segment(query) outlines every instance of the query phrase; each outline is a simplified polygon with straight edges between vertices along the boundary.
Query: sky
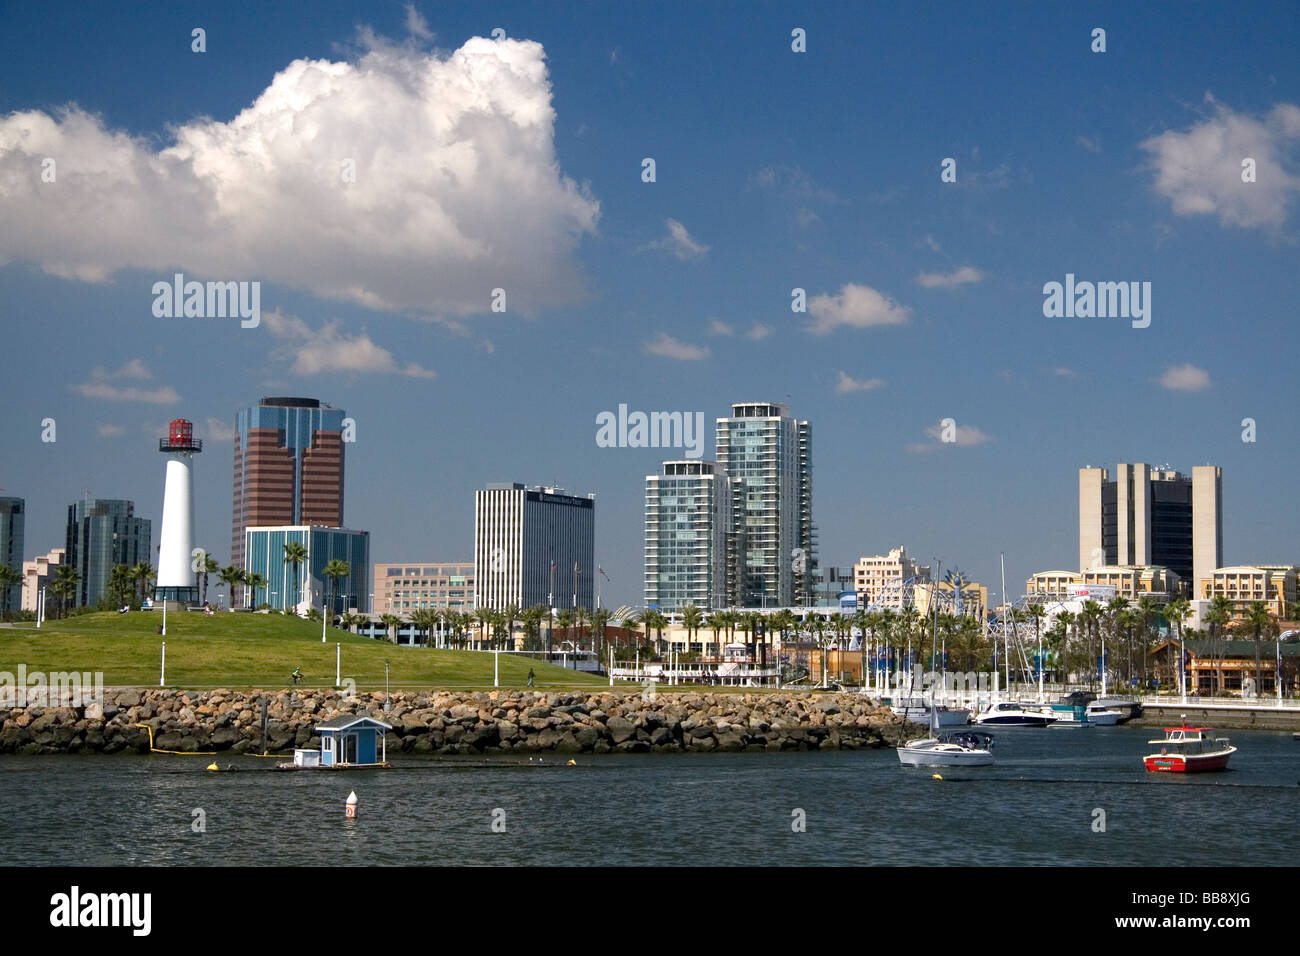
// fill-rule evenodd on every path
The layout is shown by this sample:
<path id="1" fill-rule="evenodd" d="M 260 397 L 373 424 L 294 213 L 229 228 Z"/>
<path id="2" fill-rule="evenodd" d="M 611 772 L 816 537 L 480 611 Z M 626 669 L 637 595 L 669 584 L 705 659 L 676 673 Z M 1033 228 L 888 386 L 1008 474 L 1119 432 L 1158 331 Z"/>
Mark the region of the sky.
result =
<path id="1" fill-rule="evenodd" d="M 813 427 L 814 505 L 822 565 L 844 566 L 899 545 L 999 590 L 999 555 L 1014 597 L 1033 571 L 1077 567 L 1077 468 L 1123 462 L 1223 467 L 1225 562 L 1299 562 L 1296 303 L 1300 297 L 1300 14 L 1295 4 L 818 4 L 325 2 L 0 6 L 0 319 L 3 323 L 0 489 L 26 498 L 28 557 L 62 545 L 67 505 L 84 494 L 131 499 L 159 533 L 165 468 L 156 443 L 172 417 L 191 418 L 206 447 L 195 463 L 196 543 L 228 560 L 234 415 L 264 395 L 310 395 L 346 410 L 357 426 L 347 453 L 345 525 L 369 531 L 374 562 L 454 561 L 472 558 L 473 492 L 491 481 L 520 481 L 597 494 L 596 544 L 607 606 L 642 604 L 644 478 L 682 450 L 598 446 L 596 416 L 613 410 L 702 412 L 709 428 L 738 401 L 784 401 Z M 154 286 L 180 272 L 190 281 L 259 281 L 260 319 L 156 316 Z M 1047 315 L 1045 285 L 1086 282 L 1138 282 L 1147 318 Z"/>

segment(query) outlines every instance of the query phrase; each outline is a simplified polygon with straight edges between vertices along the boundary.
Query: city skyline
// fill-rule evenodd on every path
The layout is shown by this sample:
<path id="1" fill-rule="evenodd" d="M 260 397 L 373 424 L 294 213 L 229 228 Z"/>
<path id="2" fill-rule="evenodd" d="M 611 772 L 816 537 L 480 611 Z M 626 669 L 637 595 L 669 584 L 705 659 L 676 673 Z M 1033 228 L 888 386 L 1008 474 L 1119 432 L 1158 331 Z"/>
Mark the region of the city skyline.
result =
<path id="1" fill-rule="evenodd" d="M 292 10 L 203 9 L 208 51 L 191 51 L 192 12 L 151 5 L 129 23 L 105 9 L 12 9 L 0 47 L 0 210 L 13 225 L 0 239 L 0 280 L 10 357 L 0 487 L 25 501 L 25 560 L 63 544 L 61 510 L 86 492 L 135 501 L 137 514 L 162 522 L 155 439 L 175 417 L 191 419 L 206 451 L 194 474 L 195 544 L 229 558 L 234 414 L 262 395 L 312 395 L 352 417 L 345 527 L 369 530 L 374 562 L 464 560 L 473 543 L 473 492 L 501 476 L 595 493 L 601 505 L 594 560 L 608 572 L 604 605 L 642 603 L 645 476 L 691 450 L 600 443 L 600 420 L 622 408 L 707 416 L 737 400 L 785 401 L 816 428 L 818 561 L 838 568 L 905 543 L 916 562 L 961 568 L 997 594 L 1001 552 L 1013 596 L 1033 573 L 1078 563 L 1077 470 L 1092 463 L 1154 462 L 1223 468 L 1223 563 L 1292 563 L 1300 556 L 1300 521 L 1290 491 L 1300 454 L 1293 414 L 1296 372 L 1284 347 L 1300 294 L 1295 207 L 1300 132 L 1300 22 L 1293 5 L 1264 3 L 1244 22 L 1232 9 L 1199 8 L 1171 17 L 1118 4 L 1024 10 L 1006 21 L 955 5 L 924 9 L 754 6 L 738 21 L 728 7 L 631 9 L 505 4 L 492 8 L 398 4 L 362 13 L 324 2 L 307 22 Z M 196 282 L 258 282 L 259 318 L 159 316 L 153 287 L 180 274 Z M 791 50 L 792 28 L 807 30 L 806 53 Z M 310 147 L 276 130 L 313 129 Z M 1097 25 L 1108 31 L 1105 53 L 1090 49 Z M 137 184 L 113 178 L 123 168 L 145 171 Z"/>

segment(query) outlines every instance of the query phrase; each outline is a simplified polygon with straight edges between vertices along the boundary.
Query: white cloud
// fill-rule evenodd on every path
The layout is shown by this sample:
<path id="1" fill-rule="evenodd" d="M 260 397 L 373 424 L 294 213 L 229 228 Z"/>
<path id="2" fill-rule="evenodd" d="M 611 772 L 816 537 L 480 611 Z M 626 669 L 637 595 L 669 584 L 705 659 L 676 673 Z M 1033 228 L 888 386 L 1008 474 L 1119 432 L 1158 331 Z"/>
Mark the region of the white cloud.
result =
<path id="1" fill-rule="evenodd" d="M 69 385 L 70 389 L 90 398 L 111 401 L 138 402 L 152 404 L 172 404 L 180 401 L 180 397 L 172 386 L 161 386 L 152 389 L 113 384 L 118 380 L 147 381 L 153 376 L 140 358 L 133 358 L 117 369 L 110 372 L 101 367 L 93 368 L 89 382 Z"/>
<path id="2" fill-rule="evenodd" d="M 866 379 L 854 379 L 841 369 L 835 389 L 836 393 L 845 394 L 860 391 L 870 391 L 883 387 L 885 383 L 883 379 L 876 378 Z"/>
<path id="3" fill-rule="evenodd" d="M 953 441 L 944 441 L 945 430 L 944 423 L 940 423 L 925 428 L 924 435 L 931 440 L 927 442 L 911 443 L 905 446 L 905 450 L 911 453 L 925 453 L 947 446 L 968 447 L 982 444 L 990 440 L 989 436 L 977 427 L 953 424 L 951 432 Z"/>
<path id="4" fill-rule="evenodd" d="M 1073 378 L 1079 376 L 1076 371 L 1064 366 L 1058 366 L 1052 369 L 1054 374 L 1061 377 Z"/>
<path id="5" fill-rule="evenodd" d="M 981 282 L 986 276 L 980 269 L 969 266 L 962 266 L 948 273 L 934 273 L 920 272 L 914 280 L 923 287 L 952 287 L 964 284 Z"/>
<path id="6" fill-rule="evenodd" d="M 937 240 L 936 241 L 932 235 L 927 234 L 924 238 L 924 243 L 933 251 L 937 252 L 941 251 L 941 247 Z"/>
<path id="7" fill-rule="evenodd" d="M 1092 153 L 1101 153 L 1102 149 L 1098 139 L 1080 135 L 1076 137 L 1076 142 L 1079 146 Z"/>
<path id="8" fill-rule="evenodd" d="M 465 315 L 488 312 L 492 288 L 507 289 L 511 311 L 529 314 L 539 307 L 578 300 L 586 291 L 573 253 L 582 236 L 595 233 L 600 204 L 561 172 L 554 148 L 555 114 L 543 47 L 534 41 L 473 38 L 445 58 L 407 46 L 393 46 L 361 31 L 370 48 L 351 62 L 299 59 L 288 64 L 250 106 L 226 122 L 199 117 L 170 130 L 168 147 L 109 128 L 102 119 L 70 104 L 52 116 L 35 109 L 0 117 L 0 204 L 7 220 L 0 234 L 0 257 L 34 261 L 53 274 L 95 282 L 129 268 L 215 279 L 255 278 L 375 308 Z M 57 157 L 57 182 L 41 182 L 41 158 Z M 347 161 L 355 161 L 355 183 L 343 181 Z"/>
<path id="9" fill-rule="evenodd" d="M 405 7 L 406 13 L 405 24 L 407 32 L 413 36 L 425 40 L 431 40 L 434 35 L 429 29 L 426 19 L 413 4 L 407 3 Z"/>
<path id="10" fill-rule="evenodd" d="M 237 434 L 236 428 L 228 422 L 210 415 L 205 421 L 200 438 L 210 442 L 232 442 Z"/>
<path id="11" fill-rule="evenodd" d="M 666 220 L 668 233 L 664 238 L 642 245 L 638 251 L 653 250 L 664 250 L 681 260 L 701 259 L 705 257 L 710 247 L 699 242 L 691 236 L 685 226 L 677 220 L 670 218 Z"/>
<path id="12" fill-rule="evenodd" d="M 1279 227 L 1287 218 L 1289 204 L 1300 187 L 1300 177 L 1287 173 L 1283 163 L 1297 163 L 1296 139 L 1300 136 L 1300 107 L 1285 103 L 1276 105 L 1261 119 L 1235 112 L 1206 93 L 1206 102 L 1213 108 L 1211 117 L 1182 131 L 1170 130 L 1143 141 L 1139 146 L 1150 154 L 1155 177 L 1153 189 L 1171 201 L 1173 212 L 1181 216 L 1216 215 L 1220 224 L 1247 227 Z M 1243 159 L 1255 159 L 1256 182 L 1242 182 Z"/>
<path id="13" fill-rule="evenodd" d="M 734 329 L 728 324 L 716 318 L 710 318 L 708 329 L 708 335 L 725 336 L 731 336 L 735 334 Z"/>
<path id="14" fill-rule="evenodd" d="M 1157 381 L 1163 387 L 1170 390 L 1195 392 L 1204 390 L 1210 386 L 1210 377 L 1207 371 L 1191 364 L 1186 364 L 1167 367 Z"/>
<path id="15" fill-rule="evenodd" d="M 96 436 L 100 438 L 115 438 L 124 434 L 127 430 L 124 426 L 108 423 L 98 423 L 96 429 Z"/>
<path id="16" fill-rule="evenodd" d="M 806 305 L 811 318 L 807 325 L 807 331 L 817 335 L 827 334 L 841 326 L 863 328 L 880 325 L 904 324 L 909 320 L 910 309 L 900 305 L 891 298 L 869 287 L 847 282 L 838 295 L 821 294 L 810 299 Z"/>
<path id="17" fill-rule="evenodd" d="M 746 331 L 745 336 L 752 341 L 760 341 L 771 335 L 773 331 L 772 327 L 764 323 L 755 321 L 751 326 L 750 329 Z"/>
<path id="18" fill-rule="evenodd" d="M 644 349 L 647 353 L 680 360 L 700 360 L 709 357 L 711 351 L 706 347 L 701 347 L 682 342 L 666 334 L 661 332 L 657 339 L 644 344 Z"/>
<path id="19" fill-rule="evenodd" d="M 338 322 L 327 322 L 317 330 L 300 318 L 276 310 L 262 315 L 262 321 L 274 336 L 287 344 L 278 354 L 294 356 L 291 371 L 299 375 L 308 376 L 330 372 L 392 374 L 417 378 L 434 378 L 436 373 L 412 362 L 400 366 L 390 351 L 375 344 L 365 331 L 353 337 L 339 331 Z"/>

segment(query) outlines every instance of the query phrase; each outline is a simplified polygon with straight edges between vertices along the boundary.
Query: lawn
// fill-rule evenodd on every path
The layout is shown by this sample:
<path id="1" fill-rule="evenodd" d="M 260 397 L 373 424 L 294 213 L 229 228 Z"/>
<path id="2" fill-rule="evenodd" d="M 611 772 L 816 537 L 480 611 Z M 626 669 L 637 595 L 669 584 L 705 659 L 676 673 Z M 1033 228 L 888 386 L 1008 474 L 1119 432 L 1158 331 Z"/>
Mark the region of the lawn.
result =
<path id="1" fill-rule="evenodd" d="M 398 646 L 329 627 L 325 644 L 321 642 L 321 624 L 273 614 L 221 613 L 211 617 L 196 613 L 168 614 L 166 639 L 157 633 L 162 614 L 142 611 L 125 614 L 106 612 L 44 622 L 40 630 L 29 624 L 0 628 L 0 670 L 16 674 L 20 664 L 29 672 L 102 671 L 105 686 L 158 686 L 162 641 L 166 641 L 166 686 L 192 689 L 274 687 L 288 686 L 293 668 L 301 667 L 306 687 L 331 687 L 335 677 L 336 644 L 341 646 L 341 678 L 355 681 L 357 690 L 383 690 L 386 660 L 390 688 L 492 689 L 493 653 Z M 500 687 L 523 688 L 530 668 L 535 671 L 535 687 L 548 690 L 608 687 L 607 680 L 520 656 L 500 654 Z"/>

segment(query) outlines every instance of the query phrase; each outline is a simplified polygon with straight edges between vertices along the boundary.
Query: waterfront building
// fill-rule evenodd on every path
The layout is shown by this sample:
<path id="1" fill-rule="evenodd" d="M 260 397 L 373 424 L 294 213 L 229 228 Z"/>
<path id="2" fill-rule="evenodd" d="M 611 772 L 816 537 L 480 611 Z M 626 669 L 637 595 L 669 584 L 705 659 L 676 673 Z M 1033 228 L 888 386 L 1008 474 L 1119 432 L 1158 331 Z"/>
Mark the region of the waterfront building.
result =
<path id="1" fill-rule="evenodd" d="M 53 581 L 55 570 L 65 559 L 67 551 L 63 548 L 56 548 L 44 555 L 39 555 L 32 560 L 22 562 L 21 610 L 36 613 L 39 609 L 40 590 L 44 587 L 48 587 Z"/>
<path id="2" fill-rule="evenodd" d="M 1299 568 L 1287 565 L 1256 565 L 1216 568 L 1210 576 L 1199 581 L 1198 598 L 1208 602 L 1217 597 L 1225 597 L 1234 602 L 1236 616 L 1242 616 L 1253 601 L 1263 602 L 1276 618 L 1285 619 L 1287 613 L 1297 602 Z"/>
<path id="3" fill-rule="evenodd" d="M 134 502 L 123 499 L 97 499 L 87 494 L 83 499 L 68 506 L 65 544 L 66 562 L 78 571 L 77 593 L 68 606 L 96 606 L 104 592 L 112 568 L 119 564 L 133 567 L 140 563 L 154 564 L 151 520 L 134 516 Z"/>
<path id="4" fill-rule="evenodd" d="M 421 609 L 448 609 L 467 613 L 473 610 L 475 577 L 473 560 L 460 562 L 376 563 L 373 569 L 373 602 L 366 607 L 375 614 L 391 613 L 402 615 Z"/>
<path id="5" fill-rule="evenodd" d="M 1079 470 L 1079 565 L 1081 569 L 1108 566 L 1166 566 L 1183 582 L 1189 584 L 1208 576 L 1213 569 L 1222 565 L 1222 471 L 1216 466 L 1196 466 L 1189 477 L 1166 466 L 1157 468 L 1142 463 L 1117 465 L 1114 480 L 1106 469 L 1088 466 Z"/>
<path id="6" fill-rule="evenodd" d="M 327 600 L 333 614 L 365 609 L 370 591 L 369 532 L 322 526 L 292 526 L 251 527 L 245 530 L 244 570 L 262 575 L 268 584 L 254 590 L 249 603 L 253 608 L 265 603 L 276 609 L 298 608 L 300 613 L 311 607 L 320 608 Z M 292 542 L 303 544 L 307 557 L 296 568 L 285 561 L 285 546 Z M 333 559 L 348 563 L 349 574 L 336 580 L 325 577 L 323 570 Z"/>
<path id="7" fill-rule="evenodd" d="M 1026 583 L 1026 593 L 1037 598 L 1042 602 L 1061 601 L 1106 600 L 1118 596 L 1134 600 L 1148 595 L 1162 604 L 1182 593 L 1182 582 L 1174 572 L 1167 568 L 1156 566 L 1126 567 L 1107 567 L 1085 568 L 1082 572 L 1066 571 L 1045 571 L 1036 573 Z"/>
<path id="8" fill-rule="evenodd" d="M 1279 655 L 1278 643 L 1271 641 L 1262 641 L 1257 645 L 1253 639 L 1210 640 L 1187 638 L 1182 642 L 1171 639 L 1160 644 L 1152 650 L 1150 657 L 1152 671 L 1166 688 L 1179 686 L 1179 652 L 1184 649 L 1186 656 L 1186 684 L 1188 693 L 1207 696 L 1242 693 L 1245 679 L 1253 680 L 1255 697 L 1274 697 L 1276 693 L 1277 662 Z M 1282 641 L 1280 651 L 1283 669 L 1284 696 L 1290 698 L 1297 694 L 1297 674 L 1300 670 L 1300 642 Z M 1237 637 L 1248 636 L 1239 631 Z"/>
<path id="9" fill-rule="evenodd" d="M 645 606 L 669 613 L 693 605 L 703 610 L 729 606 L 729 543 L 733 530 L 733 487 L 740 487 L 715 462 L 690 459 L 663 462 L 663 474 L 646 476 L 645 509 Z"/>
<path id="10" fill-rule="evenodd" d="M 244 567 L 245 530 L 250 527 L 316 525 L 339 528 L 344 525 L 344 442 L 345 412 L 312 398 L 264 397 L 260 403 L 237 413 L 234 452 L 232 536 L 232 564 Z"/>
<path id="11" fill-rule="evenodd" d="M 20 572 L 24 562 L 25 503 L 22 497 L 0 496 L 0 565 Z M 0 608 L 14 611 L 19 609 L 22 597 L 22 587 L 21 582 L 4 589 L 0 596 Z"/>
<path id="12" fill-rule="evenodd" d="M 811 603 L 812 571 L 816 564 L 817 533 L 812 517 L 811 425 L 807 422 L 794 419 L 785 403 L 753 402 L 732 404 L 732 417 L 717 419 L 717 465 L 738 483 L 733 494 L 733 537 L 731 547 L 736 577 L 730 599 L 733 604 L 753 606 L 786 606 Z"/>
<path id="13" fill-rule="evenodd" d="M 474 606 L 500 608 L 512 605 L 524 608 L 539 604 L 561 609 L 577 607 L 593 608 L 595 568 L 594 555 L 594 519 L 595 495 L 574 496 L 559 488 L 542 486 L 528 487 L 518 483 L 492 483 L 475 494 Z"/>
<path id="14" fill-rule="evenodd" d="M 898 610 L 910 605 L 910 598 L 900 585 L 908 579 L 914 579 L 916 583 L 930 582 L 931 566 L 919 565 L 907 554 L 904 546 L 900 546 L 883 555 L 862 556 L 853 567 L 854 587 L 858 596 L 858 605 L 865 608 L 877 603 L 879 608 Z"/>

